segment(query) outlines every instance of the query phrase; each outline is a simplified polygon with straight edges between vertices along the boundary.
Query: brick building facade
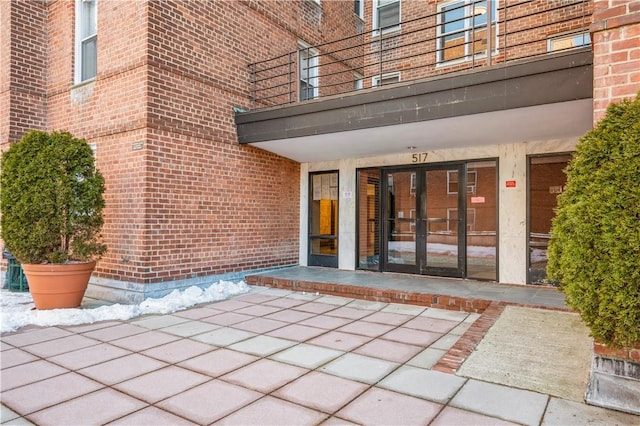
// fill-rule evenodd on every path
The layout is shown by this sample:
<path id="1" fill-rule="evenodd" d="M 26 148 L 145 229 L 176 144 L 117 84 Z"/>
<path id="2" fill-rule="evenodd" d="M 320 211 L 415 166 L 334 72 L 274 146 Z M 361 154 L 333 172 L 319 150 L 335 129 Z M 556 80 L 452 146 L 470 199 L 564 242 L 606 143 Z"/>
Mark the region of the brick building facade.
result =
<path id="1" fill-rule="evenodd" d="M 376 32 L 376 16 L 391 6 L 371 0 L 355 2 L 315 0 L 273 1 L 261 0 L 165 2 L 143 1 L 125 3 L 114 0 L 17 0 L 0 2 L 0 141 L 3 151 L 30 129 L 66 130 L 91 142 L 107 184 L 104 235 L 109 251 L 96 267 L 89 295 L 129 302 L 177 288 L 241 276 L 246 272 L 309 262 L 309 177 L 312 172 L 348 170 L 340 175 L 340 214 L 336 213 L 336 232 L 340 232 L 340 269 L 359 269 L 356 240 L 365 241 L 371 236 L 356 233 L 356 217 L 366 216 L 346 194 L 357 194 L 356 170 L 409 164 L 405 143 L 381 157 L 375 151 L 323 164 L 322 159 L 302 160 L 258 145 L 239 143 L 234 112 L 274 104 L 274 98 L 255 102 L 256 88 L 279 85 L 282 73 L 257 81 L 250 65 L 269 58 L 283 57 L 295 80 L 315 69 L 313 64 L 302 70 L 298 50 L 320 54 L 331 46 L 342 45 L 342 51 L 320 59 L 321 75 L 305 82 L 307 90 L 317 90 L 318 98 L 352 90 L 359 77 L 364 91 L 377 83 L 368 56 L 377 56 L 395 40 Z M 546 30 L 561 34 L 575 30 L 593 15 L 593 120 L 599 118 L 607 102 L 634 95 L 640 86 L 640 8 L 637 1 L 596 0 L 577 3 L 574 9 L 546 13 L 547 20 L 554 12 L 577 19 Z M 577 139 L 560 134 L 527 145 L 495 141 L 490 148 L 429 149 L 429 163 L 492 159 L 491 194 L 481 199 L 491 203 L 494 221 L 486 226 L 485 236 L 493 231 L 493 248 L 504 247 L 498 256 L 506 256 L 509 247 L 526 246 L 525 228 L 512 225 L 505 203 L 526 203 L 526 156 L 570 151 Z M 443 73 L 443 67 L 434 64 L 439 38 L 411 32 L 412 20 L 427 15 L 431 32 L 444 31 L 435 19 L 453 1 L 403 1 L 397 4 L 407 47 L 397 45 L 384 58 L 384 72 L 403 71 L 401 82 Z M 79 78 L 78 50 L 97 40 L 95 77 Z M 499 153 L 518 151 L 517 193 L 504 191 L 509 162 Z M 80 16 L 94 4 L 96 31 L 78 42 Z M 498 271 L 496 259 L 489 279 L 524 283 L 523 272 Z M 517 42 L 510 52 L 497 37 L 495 60 L 534 48 Z M 537 19 L 533 9 L 545 1 L 510 8 L 510 13 L 523 13 L 522 21 Z M 288 91 L 284 102 L 299 100 L 300 86 L 284 79 Z M 505 13 L 498 6 L 492 32 L 500 36 L 506 31 L 500 21 Z M 525 270 L 528 264 L 523 250 L 509 268 Z M 471 62 L 462 60 L 448 67 L 448 71 L 468 69 Z M 472 45 L 474 50 L 486 40 L 486 27 Z M 472 66 L 487 66 L 486 54 Z M 375 246 L 381 244 L 379 235 L 369 238 Z M 448 44 L 444 53 L 454 54 Z"/>

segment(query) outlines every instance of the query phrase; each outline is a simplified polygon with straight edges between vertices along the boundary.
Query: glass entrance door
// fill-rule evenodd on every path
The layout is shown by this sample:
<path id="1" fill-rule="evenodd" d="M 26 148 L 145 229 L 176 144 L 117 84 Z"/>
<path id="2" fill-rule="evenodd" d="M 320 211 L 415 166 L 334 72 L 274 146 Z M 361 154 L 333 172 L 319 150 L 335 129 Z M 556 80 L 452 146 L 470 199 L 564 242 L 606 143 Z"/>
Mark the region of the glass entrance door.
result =
<path id="1" fill-rule="evenodd" d="M 466 177 L 463 164 L 422 167 L 412 169 L 392 170 L 385 171 L 383 175 L 384 207 L 383 226 L 384 268 L 388 271 L 458 277 L 464 277 L 466 224 L 466 215 L 458 213 L 466 210 L 465 190 L 459 192 L 458 188 L 466 188 Z"/>
<path id="2" fill-rule="evenodd" d="M 418 202 L 417 181 L 418 175 L 417 170 L 401 171 L 391 171 L 384 172 L 383 179 L 385 196 L 383 229 L 385 250 L 385 269 L 389 271 L 412 273 L 419 273 L 418 258 L 419 238 L 422 233 L 418 228 L 423 225 L 418 214 Z"/>
<path id="3" fill-rule="evenodd" d="M 466 182 L 463 165 L 456 165 L 443 168 L 425 170 L 426 196 L 423 201 L 424 206 L 421 210 L 425 211 L 426 236 L 425 241 L 425 265 L 422 272 L 432 275 L 463 277 L 465 246 L 466 214 L 459 214 L 466 211 L 465 205 L 464 190 L 460 192 L 459 188 L 466 188 Z"/>

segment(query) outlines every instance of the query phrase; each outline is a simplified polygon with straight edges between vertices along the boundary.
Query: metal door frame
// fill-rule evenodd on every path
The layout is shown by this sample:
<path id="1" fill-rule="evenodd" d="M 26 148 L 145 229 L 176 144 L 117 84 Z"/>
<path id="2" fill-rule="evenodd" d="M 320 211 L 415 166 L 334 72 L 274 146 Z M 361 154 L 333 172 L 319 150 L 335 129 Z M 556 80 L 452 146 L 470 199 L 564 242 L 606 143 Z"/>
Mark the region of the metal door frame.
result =
<path id="1" fill-rule="evenodd" d="M 312 233 L 312 218 L 313 210 L 312 206 L 313 200 L 313 175 L 331 174 L 335 173 L 337 176 L 339 189 L 340 174 L 338 170 L 329 170 L 327 171 L 309 172 L 308 191 L 308 215 L 307 232 L 308 238 L 307 261 L 308 266 L 320 266 L 325 267 L 338 268 L 339 240 L 339 219 L 340 197 L 337 198 L 338 219 L 338 223 L 336 223 L 336 235 L 317 235 Z M 312 254 L 312 240 L 317 239 L 335 240 L 337 245 L 336 253 L 335 255 L 323 254 Z"/>
<path id="2" fill-rule="evenodd" d="M 466 209 L 467 167 L 465 162 L 452 162 L 414 166 L 407 166 L 393 167 L 381 169 L 381 197 L 380 210 L 381 226 L 380 233 L 381 237 L 380 262 L 382 271 L 461 278 L 466 277 L 466 224 L 467 220 Z M 426 172 L 434 170 L 450 170 L 457 167 L 458 173 L 458 230 L 457 234 L 458 254 L 457 268 L 445 268 L 427 267 L 427 261 L 426 245 L 427 239 L 427 189 Z M 389 237 L 388 228 L 390 222 L 387 211 L 388 199 L 388 175 L 399 172 L 414 172 L 416 176 L 416 222 L 415 226 L 416 260 L 416 265 L 393 264 L 387 261 Z"/>

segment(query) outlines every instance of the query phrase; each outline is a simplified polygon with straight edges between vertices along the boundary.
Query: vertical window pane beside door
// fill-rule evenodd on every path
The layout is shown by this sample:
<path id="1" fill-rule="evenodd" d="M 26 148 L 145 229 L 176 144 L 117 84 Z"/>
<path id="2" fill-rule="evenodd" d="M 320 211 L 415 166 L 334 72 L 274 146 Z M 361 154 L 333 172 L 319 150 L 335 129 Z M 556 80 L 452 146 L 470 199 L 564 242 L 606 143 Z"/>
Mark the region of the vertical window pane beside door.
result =
<path id="1" fill-rule="evenodd" d="M 321 173 L 312 175 L 311 180 L 311 192 L 312 196 L 311 209 L 311 255 L 337 255 L 338 219 L 338 173 L 334 172 L 329 173 Z"/>
<path id="2" fill-rule="evenodd" d="M 380 169 L 367 169 L 358 171 L 358 233 L 358 267 L 362 269 L 379 270 L 380 257 L 380 192 L 381 188 L 380 173 Z"/>
<path id="3" fill-rule="evenodd" d="M 551 223 L 556 214 L 557 198 L 563 191 L 566 183 L 566 176 L 564 172 L 571 158 L 569 154 L 529 157 L 529 192 L 528 196 L 529 204 L 529 261 L 528 282 L 536 284 L 546 284 L 547 250 L 550 239 Z"/>
<path id="4" fill-rule="evenodd" d="M 497 163 L 493 160 L 485 161 L 469 162 L 467 168 L 467 251 L 467 277 L 476 279 L 497 280 L 497 203 L 498 199 L 497 182 Z"/>
<path id="5" fill-rule="evenodd" d="M 74 79 L 76 83 L 88 80 L 96 77 L 97 73 L 97 0 L 76 0 L 76 32 L 75 36 L 76 42 L 75 53 L 76 51 L 75 66 L 75 74 Z"/>

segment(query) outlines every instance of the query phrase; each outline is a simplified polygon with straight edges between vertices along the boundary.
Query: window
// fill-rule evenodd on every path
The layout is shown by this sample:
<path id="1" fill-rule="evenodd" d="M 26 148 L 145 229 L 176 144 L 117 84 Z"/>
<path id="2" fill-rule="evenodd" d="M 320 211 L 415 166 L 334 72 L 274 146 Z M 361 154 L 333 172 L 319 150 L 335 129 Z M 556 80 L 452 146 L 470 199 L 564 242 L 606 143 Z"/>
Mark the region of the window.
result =
<path id="1" fill-rule="evenodd" d="M 396 83 L 400 81 L 400 72 L 390 73 L 382 74 L 382 76 L 378 75 L 372 77 L 372 87 L 376 87 Z"/>
<path id="2" fill-rule="evenodd" d="M 454 170 L 447 170 L 447 195 L 453 195 L 458 193 L 458 187 L 459 181 L 458 172 Z M 472 195 L 476 193 L 477 181 L 477 171 L 467 171 L 467 193 Z"/>
<path id="3" fill-rule="evenodd" d="M 302 101 L 316 98 L 318 95 L 318 52 L 307 45 L 300 42 L 299 49 L 299 69 L 300 83 L 299 100 Z"/>
<path id="4" fill-rule="evenodd" d="M 565 34 L 548 39 L 548 52 L 560 51 L 584 46 L 591 44 L 590 35 L 588 32 L 577 33 Z"/>
<path id="5" fill-rule="evenodd" d="M 97 73 L 97 0 L 76 0 L 76 6 L 75 11 L 76 15 L 75 30 L 75 59 L 74 82 L 79 83 L 96 77 Z"/>
<path id="6" fill-rule="evenodd" d="M 400 0 L 374 0 L 373 9 L 373 28 L 378 31 L 382 28 L 382 33 L 394 31 L 400 29 Z"/>
<path id="7" fill-rule="evenodd" d="M 410 209 L 409 213 L 411 214 L 409 215 L 411 220 L 409 223 L 409 230 L 411 233 L 415 233 L 416 231 L 415 227 L 416 223 L 416 217 L 417 219 L 416 213 L 416 209 Z"/>
<path id="8" fill-rule="evenodd" d="M 416 173 L 411 173 L 410 178 L 410 195 L 415 196 L 416 194 Z"/>
<path id="9" fill-rule="evenodd" d="M 363 89 L 363 77 L 362 75 L 358 73 L 354 73 L 354 90 L 359 90 Z"/>
<path id="10" fill-rule="evenodd" d="M 457 229 L 459 217 L 457 208 L 447 208 L 447 232 L 456 233 Z M 467 221 L 466 225 L 467 227 L 467 231 L 474 231 L 475 224 L 476 220 L 476 212 L 475 208 L 467 208 Z"/>
<path id="11" fill-rule="evenodd" d="M 473 55 L 486 54 L 488 42 L 487 37 L 487 21 L 488 11 L 487 0 L 482 1 L 470 0 L 463 0 L 439 6 L 438 11 L 438 38 L 437 61 L 441 62 L 470 59 Z M 497 1 L 491 1 L 492 11 L 492 23 L 496 22 L 497 8 Z M 494 30 L 492 40 L 498 40 Z"/>
<path id="12" fill-rule="evenodd" d="M 339 172 L 320 172 L 310 174 L 310 196 L 309 213 L 310 217 L 309 226 L 309 256 L 308 260 L 309 266 L 315 266 L 338 267 L 338 261 L 339 199 L 338 195 L 339 183 Z"/>
<path id="13" fill-rule="evenodd" d="M 354 0 L 354 13 L 363 20 L 364 14 L 364 0 Z"/>

